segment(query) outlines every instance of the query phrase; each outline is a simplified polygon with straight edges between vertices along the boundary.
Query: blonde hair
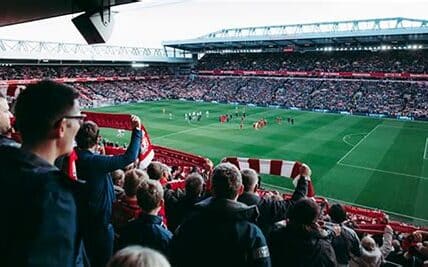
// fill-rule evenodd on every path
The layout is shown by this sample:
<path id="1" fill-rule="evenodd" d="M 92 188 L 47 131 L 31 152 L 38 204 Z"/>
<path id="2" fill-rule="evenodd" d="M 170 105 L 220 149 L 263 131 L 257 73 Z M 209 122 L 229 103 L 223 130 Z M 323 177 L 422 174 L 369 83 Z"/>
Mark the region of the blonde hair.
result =
<path id="1" fill-rule="evenodd" d="M 160 253 L 152 249 L 139 246 L 130 246 L 118 251 L 118 252 L 112 257 L 106 267 L 171 267 L 167 259 Z"/>

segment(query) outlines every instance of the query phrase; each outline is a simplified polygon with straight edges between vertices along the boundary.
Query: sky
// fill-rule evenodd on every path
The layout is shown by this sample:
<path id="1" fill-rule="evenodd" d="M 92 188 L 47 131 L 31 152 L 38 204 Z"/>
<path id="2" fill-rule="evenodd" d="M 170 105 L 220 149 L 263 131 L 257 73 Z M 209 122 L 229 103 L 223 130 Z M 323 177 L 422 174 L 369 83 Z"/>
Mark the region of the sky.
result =
<path id="1" fill-rule="evenodd" d="M 113 8 L 115 15 L 115 23 L 112 35 L 107 44 L 139 47 L 156 48 L 163 46 L 161 41 L 191 39 L 225 28 L 230 28 L 255 26 L 280 25 L 317 22 L 394 17 L 404 17 L 420 19 L 428 19 L 428 0 L 364 0 L 356 1 L 344 0 L 340 1 L 306 0 L 268 0 L 264 1 L 222 0 L 144 0 L 138 3 L 125 5 Z M 0 39 L 47 41 L 70 43 L 86 43 L 71 21 L 74 15 L 54 18 L 0 28 Z"/>

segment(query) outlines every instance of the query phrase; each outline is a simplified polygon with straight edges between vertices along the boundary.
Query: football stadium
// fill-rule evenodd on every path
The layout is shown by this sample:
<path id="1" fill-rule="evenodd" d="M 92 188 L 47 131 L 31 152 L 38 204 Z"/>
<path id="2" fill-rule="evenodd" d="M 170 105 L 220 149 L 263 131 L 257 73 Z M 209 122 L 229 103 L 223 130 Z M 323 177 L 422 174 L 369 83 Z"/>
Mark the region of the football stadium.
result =
<path id="1" fill-rule="evenodd" d="M 68 0 L 61 4 L 47 1 L 38 9 L 28 10 L 24 5 L 0 4 L 0 42 L 0 125 L 0 148 L 1 180 L 6 192 L 0 202 L 5 213 L 2 225 L 7 233 L 0 250 L 6 266 L 348 266 L 428 266 L 428 18 L 393 17 L 358 19 L 326 20 L 258 26 L 226 27 L 212 32 L 208 26 L 202 35 L 163 39 L 158 48 L 114 43 L 124 15 L 177 6 L 177 10 L 193 3 L 121 0 L 110 2 Z M 63 16 L 76 28 L 82 42 L 44 41 L 9 38 L 8 32 L 19 32 L 21 26 L 49 18 Z"/>

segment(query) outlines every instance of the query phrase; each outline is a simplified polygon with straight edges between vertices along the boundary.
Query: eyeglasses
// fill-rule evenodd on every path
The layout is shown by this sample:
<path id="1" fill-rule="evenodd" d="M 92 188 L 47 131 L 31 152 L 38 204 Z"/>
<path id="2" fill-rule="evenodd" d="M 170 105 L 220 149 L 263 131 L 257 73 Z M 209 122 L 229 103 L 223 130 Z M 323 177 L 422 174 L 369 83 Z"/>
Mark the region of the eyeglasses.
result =
<path id="1" fill-rule="evenodd" d="M 78 120 L 79 124 L 82 125 L 84 120 L 86 117 L 86 115 L 84 114 L 80 114 L 82 115 L 76 115 L 70 116 L 72 115 L 68 116 L 63 116 L 63 119 L 74 119 Z"/>

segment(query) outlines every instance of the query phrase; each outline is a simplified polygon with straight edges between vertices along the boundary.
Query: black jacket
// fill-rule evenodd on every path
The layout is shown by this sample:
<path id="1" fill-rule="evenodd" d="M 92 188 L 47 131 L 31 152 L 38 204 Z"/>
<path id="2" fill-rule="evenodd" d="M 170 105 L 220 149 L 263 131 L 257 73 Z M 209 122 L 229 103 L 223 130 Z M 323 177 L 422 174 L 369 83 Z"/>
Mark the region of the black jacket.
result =
<path id="1" fill-rule="evenodd" d="M 129 222 L 122 228 L 121 233 L 119 240 L 119 248 L 123 248 L 130 245 L 139 245 L 157 250 L 167 256 L 169 252 L 169 245 L 172 238 L 172 233 L 165 228 L 162 223 L 162 217 L 146 214 L 143 213 L 140 217 L 136 219 Z"/>
<path id="2" fill-rule="evenodd" d="M 339 225 L 341 230 L 340 235 L 336 236 L 333 232 L 331 235 L 331 241 L 330 241 L 335 252 L 336 258 L 338 263 L 343 264 L 348 264 L 351 259 L 351 254 L 356 257 L 360 257 L 362 255 L 362 251 L 359 239 L 355 231 L 343 225 Z"/>
<path id="3" fill-rule="evenodd" d="M 300 199 L 304 198 L 307 194 L 308 182 L 303 178 L 299 179 L 298 183 L 291 199 L 289 200 L 275 200 L 268 198 L 260 198 L 257 194 L 253 193 L 245 192 L 240 196 L 239 195 L 238 201 L 244 203 L 248 205 L 255 205 L 259 208 L 260 215 L 258 218 L 256 223 L 264 233 L 266 237 L 268 237 L 275 223 L 285 219 L 287 215 L 288 210 Z"/>
<path id="4" fill-rule="evenodd" d="M 172 241 L 172 252 L 171 259 L 173 266 L 191 267 L 196 266 L 216 267 L 220 266 L 225 267 L 229 266 L 234 267 L 271 266 L 270 257 L 265 238 L 260 229 L 253 223 L 258 215 L 257 209 L 254 205 L 250 207 L 244 204 L 235 201 L 224 199 L 209 198 L 196 204 L 196 213 L 181 225 L 177 230 Z"/>
<path id="5" fill-rule="evenodd" d="M 78 235 L 77 218 L 77 211 L 74 196 L 77 185 L 56 168 L 44 160 L 29 152 L 13 147 L 1 146 L 0 151 L 0 186 L 3 190 L 0 196 L 0 209 L 2 213 L 0 224 L 2 235 L 0 239 L 0 256 L 3 266 L 76 266 L 82 264 L 81 251 L 81 240 Z"/>
<path id="6" fill-rule="evenodd" d="M 294 267 L 328 267 L 337 265 L 334 250 L 328 241 L 320 235 L 319 231 L 313 230 L 312 232 L 308 232 L 289 223 L 286 227 L 278 229 L 272 232 L 271 236 L 270 245 L 273 267 L 287 266 Z"/>

